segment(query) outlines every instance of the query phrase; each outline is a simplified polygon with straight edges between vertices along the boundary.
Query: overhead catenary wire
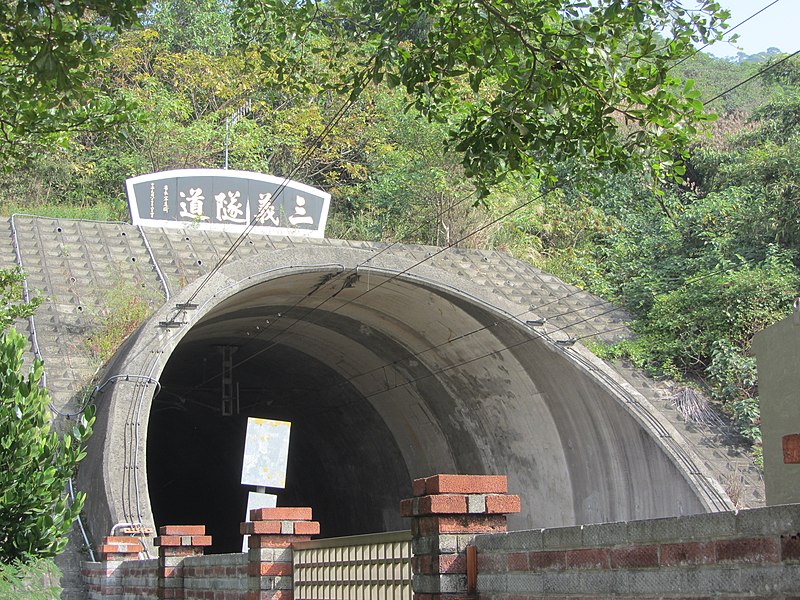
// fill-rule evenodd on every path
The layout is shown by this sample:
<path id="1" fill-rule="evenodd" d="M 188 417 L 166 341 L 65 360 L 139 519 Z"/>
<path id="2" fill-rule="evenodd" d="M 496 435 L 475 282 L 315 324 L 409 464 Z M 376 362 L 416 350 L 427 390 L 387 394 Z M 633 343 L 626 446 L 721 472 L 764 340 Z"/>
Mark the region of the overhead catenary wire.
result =
<path id="1" fill-rule="evenodd" d="M 403 362 L 412 360 L 436 349 L 452 344 L 477 333 L 517 320 L 522 316 L 529 313 L 535 313 L 545 307 L 554 303 L 559 302 L 576 294 L 588 294 L 582 290 L 576 289 L 568 294 L 537 306 L 533 306 L 520 313 L 506 316 L 497 319 L 488 324 L 417 352 L 410 353 L 402 358 L 386 363 L 349 377 L 336 386 L 351 384 L 356 380 L 377 371 L 397 365 Z M 598 302 L 584 306 L 579 306 L 560 313 L 549 315 L 550 320 L 557 319 L 572 314 L 605 306 L 610 307 L 599 313 L 595 313 L 588 317 L 572 323 L 567 323 L 546 333 L 551 334 L 557 333 L 573 327 L 594 318 L 601 317 L 611 313 L 620 312 L 621 308 L 605 300 L 598 299 Z M 239 362 L 236 366 L 244 364 L 279 344 L 275 339 L 287 330 L 283 330 L 267 341 L 268 346 Z M 200 389 L 209 382 L 220 376 L 216 375 L 200 384 L 189 389 L 192 390 Z M 603 330 L 589 335 L 604 335 Z M 302 322 L 306 323 L 301 319 L 296 319 L 292 325 Z M 624 324 L 621 328 L 628 326 Z"/>
<path id="2" fill-rule="evenodd" d="M 768 65 L 756 73 L 722 92 L 705 102 L 706 105 L 710 104 L 723 97 L 729 93 L 763 75 L 796 56 L 800 53 L 800 49 Z"/>
<path id="3" fill-rule="evenodd" d="M 327 136 L 354 104 L 355 100 L 348 100 L 342 104 L 315 139 L 311 142 L 306 150 L 297 161 L 295 165 L 276 190 L 273 197 L 277 198 L 286 188 L 291 180 L 305 163 L 317 147 Z M 242 232 L 204 278 L 185 303 L 190 304 L 198 295 L 211 279 L 233 255 L 238 248 L 246 239 L 258 222 L 259 218 L 268 210 L 269 205 L 265 205 L 251 220 Z"/>
<path id="4" fill-rule="evenodd" d="M 315 285 L 310 292 L 300 298 L 285 311 L 280 313 L 276 319 L 270 320 L 266 327 L 260 330 L 258 334 L 248 341 L 248 344 L 254 343 L 270 330 L 276 323 L 290 314 L 292 310 L 297 308 L 309 297 L 325 286 L 348 275 L 357 274 L 358 270 L 399 244 L 400 242 L 394 241 L 379 249 L 373 254 L 353 267 L 347 268 L 343 268 L 339 272 Z M 445 213 L 453 210 L 461 205 L 475 195 L 476 191 L 473 191 L 457 200 L 455 204 L 447 208 L 441 210 L 435 215 L 437 220 L 443 217 Z M 427 226 L 427 222 L 419 225 L 416 229 L 412 230 L 411 234 L 418 233 Z M 322 305 L 324 302 L 311 309 L 311 313 Z M 233 366 L 238 366 L 238 363 Z"/>
<path id="5" fill-rule="evenodd" d="M 382 390 L 363 395 L 364 400 L 375 396 L 386 393 L 394 389 L 410 385 L 431 377 L 478 361 L 525 345 L 543 338 L 548 339 L 555 333 L 560 332 L 584 321 L 579 321 L 575 323 L 563 326 L 552 331 L 538 332 L 533 329 L 534 335 L 515 343 L 502 346 L 485 353 L 433 371 L 419 377 L 408 380 Z M 606 312 L 612 312 L 619 309 L 615 307 Z"/>
<path id="6" fill-rule="evenodd" d="M 284 190 L 291 179 L 299 170 L 312 153 L 316 145 L 326 138 L 328 134 L 355 102 L 353 98 L 342 104 L 335 114 L 328 122 L 315 140 L 297 162 L 295 166 L 285 178 L 275 193 L 275 197 Z M 207 284 L 213 276 L 227 261 L 244 241 L 255 226 L 262 212 L 268 210 L 266 205 L 252 220 L 204 278 L 201 283 L 194 291 L 185 304 L 190 304 Z M 779 1 L 775 0 L 770 4 L 764 7 L 733 27 L 729 31 L 734 30 Z M 706 104 L 710 103 L 770 69 L 765 69 L 764 71 L 719 94 Z M 771 68 L 784 61 L 780 61 L 769 68 Z"/>
<path id="7" fill-rule="evenodd" d="M 496 320 L 489 324 L 475 329 L 420 351 L 349 377 L 343 384 L 351 384 L 356 380 L 378 371 L 418 358 L 431 351 L 461 340 L 472 335 L 515 320 L 528 313 L 534 313 L 551 304 L 561 302 L 579 293 L 587 294 L 584 290 L 577 289 L 567 295 L 560 297 L 538 306 L 531 306 L 528 310 Z M 572 309 L 561 313 L 553 314 L 548 317 L 548 322 L 576 313 L 606 305 L 611 306 L 602 312 L 594 313 L 574 322 L 564 324 L 554 329 L 545 332 L 549 335 L 566 331 L 584 323 L 624 309 L 605 300 L 600 299 L 597 303 Z M 571 338 L 575 341 L 604 335 L 625 329 L 630 331 L 631 321 L 612 327 Z M 715 271 L 687 280 L 687 283 L 695 283 L 711 276 L 723 273 L 727 268 L 720 271 Z"/>
<path id="8" fill-rule="evenodd" d="M 490 226 L 495 224 L 507 218 L 519 210 L 542 197 L 561 186 L 557 186 L 510 210 L 482 226 L 477 228 L 456 241 L 441 248 L 436 252 L 429 255 L 373 287 L 342 304 L 331 312 L 335 312 L 378 288 L 403 275 L 437 255 L 442 253 L 461 243 L 465 240 Z M 308 317 L 323 305 L 341 292 L 343 287 L 314 307 L 300 319 L 295 319 L 291 325 L 268 340 L 266 341 L 269 345 L 265 348 L 234 365 L 234 367 L 238 367 L 262 353 L 275 346 L 278 342 L 275 340 L 299 322 L 309 323 Z M 220 260 L 206 277 L 199 287 L 195 290 L 190 300 L 194 299 L 210 278 L 224 263 L 235 251 L 252 229 L 252 225 L 257 221 L 254 219 L 249 227 L 237 240 Z M 800 50 L 760 71 L 754 75 L 722 92 L 706 103 L 706 105 L 720 98 L 750 81 L 762 75 L 800 52 Z M 737 25 L 733 29 L 734 29 L 776 3 L 773 2 Z M 332 127 L 334 122 L 332 120 L 318 138 L 319 139 L 323 138 Z M 701 279 L 716 274 L 712 272 L 699 277 Z M 303 300 L 301 298 L 292 308 L 298 307 Z M 337 112 L 336 120 L 344 113 Z M 292 172 L 296 172 L 300 165 L 300 162 Z M 367 263 L 372 259 L 367 259 L 362 265 Z M 384 253 L 389 247 L 382 249 Z M 340 277 L 343 273 L 339 273 L 336 277 Z M 576 291 L 568 296 L 579 292 Z M 358 266 L 355 270 L 357 274 Z M 348 272 L 352 273 L 352 269 Z M 312 324 L 316 322 L 309 322 Z"/>
<path id="9" fill-rule="evenodd" d="M 737 29 L 776 4 L 782 0 L 774 0 L 735 25 L 729 28 L 725 32 L 724 37 L 732 33 Z M 676 67 L 682 64 L 686 61 L 692 58 L 702 51 L 720 41 L 731 41 L 729 40 L 713 40 L 696 49 L 693 53 L 683 58 L 672 66 L 672 68 Z"/>
<path id="10" fill-rule="evenodd" d="M 442 253 L 452 248 L 500 221 L 515 213 L 545 196 L 550 190 L 540 193 L 498 217 L 480 226 L 448 245 L 439 249 L 435 252 L 429 254 L 401 271 L 396 273 L 364 292 L 338 306 L 330 312 L 336 312 L 367 294 L 398 278 Z M 269 350 L 278 344 L 277 338 L 299 323 L 311 326 L 319 321 L 309 321 L 309 316 L 336 297 L 345 288 L 342 287 L 316 305 L 301 318 L 296 319 L 285 329 L 279 332 L 267 341 L 269 345 L 235 364 L 232 366 L 235 368 L 240 366 Z M 357 268 L 349 271 L 357 273 Z M 373 257 L 361 264 L 369 262 Z"/>

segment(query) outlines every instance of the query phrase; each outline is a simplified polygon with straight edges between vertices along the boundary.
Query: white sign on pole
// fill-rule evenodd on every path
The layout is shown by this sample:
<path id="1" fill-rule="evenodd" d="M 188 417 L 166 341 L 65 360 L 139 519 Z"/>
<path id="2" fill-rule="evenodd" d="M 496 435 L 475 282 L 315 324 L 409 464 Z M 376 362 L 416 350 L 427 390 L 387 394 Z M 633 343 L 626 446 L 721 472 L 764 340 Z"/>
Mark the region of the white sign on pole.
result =
<path id="1" fill-rule="evenodd" d="M 276 488 L 285 488 L 291 422 L 289 422 L 249 417 L 247 424 L 241 483 L 247 485 Z"/>

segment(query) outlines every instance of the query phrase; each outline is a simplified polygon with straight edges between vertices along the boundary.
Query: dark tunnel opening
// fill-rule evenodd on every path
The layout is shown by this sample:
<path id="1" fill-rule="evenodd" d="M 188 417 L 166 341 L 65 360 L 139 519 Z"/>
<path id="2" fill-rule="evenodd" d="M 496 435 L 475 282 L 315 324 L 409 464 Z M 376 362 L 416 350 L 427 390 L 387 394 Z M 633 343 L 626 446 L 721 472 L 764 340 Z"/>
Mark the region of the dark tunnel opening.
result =
<path id="1" fill-rule="evenodd" d="M 285 490 L 266 490 L 277 495 L 277 506 L 310 506 L 321 525 L 322 538 L 399 529 L 404 527 L 398 513 L 399 500 L 410 492 L 410 477 L 394 437 L 373 407 L 341 375 L 315 358 L 286 346 L 243 341 L 234 355 L 233 380 L 239 391 L 239 414 L 222 416 L 222 344 L 237 345 L 228 338 L 184 342 L 175 349 L 161 376 L 162 390 L 152 403 L 147 440 L 147 469 L 151 503 L 157 525 L 204 524 L 213 539 L 212 553 L 242 551 L 238 525 L 245 519 L 247 493 L 255 489 L 240 483 L 247 416 L 292 422 Z"/>

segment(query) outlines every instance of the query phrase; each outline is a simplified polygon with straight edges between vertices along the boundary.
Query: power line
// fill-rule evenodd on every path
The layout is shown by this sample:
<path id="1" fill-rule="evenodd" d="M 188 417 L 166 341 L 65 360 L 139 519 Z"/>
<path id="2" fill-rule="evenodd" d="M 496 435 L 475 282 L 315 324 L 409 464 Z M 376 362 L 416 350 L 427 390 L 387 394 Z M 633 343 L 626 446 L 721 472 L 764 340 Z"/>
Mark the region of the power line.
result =
<path id="1" fill-rule="evenodd" d="M 535 201 L 540 199 L 553 190 L 548 190 L 508 211 L 484 225 L 475 229 L 458 240 L 444 247 L 420 260 L 339 306 L 331 312 L 336 312 L 345 306 L 354 302 L 367 294 L 397 278 L 491 226 L 500 222 Z M 270 345 L 233 366 L 238 367 L 278 344 L 277 338 L 299 323 L 313 324 L 320 321 L 309 321 L 309 316 L 340 293 L 348 284 L 347 280 L 344 286 L 314 307 L 300 319 L 296 319 L 291 325 L 267 341 Z M 189 302 L 194 299 L 213 276 L 233 254 L 250 232 L 257 221 L 258 214 L 218 262 L 191 296 Z M 774 68 L 800 52 L 797 51 L 726 90 L 707 102 L 708 104 Z M 350 101 L 341 107 L 319 135 L 317 141 L 323 140 L 354 102 Z M 310 155 L 313 148 L 309 148 L 296 165 L 289 176 L 284 181 L 284 188 L 291 175 L 295 174 Z M 776 0 L 737 25 L 733 29 L 743 24 L 779 1 Z M 349 269 L 350 274 L 358 274 L 358 268 L 375 258 L 371 257 L 353 269 Z M 292 306 L 289 310 L 298 307 L 313 291 Z M 397 242 L 381 250 L 378 254 L 385 252 Z M 578 292 L 576 291 L 557 301 L 561 301 Z M 715 274 L 709 273 L 702 276 L 701 279 Z M 341 277 L 343 270 L 334 277 Z"/>
<path id="2" fill-rule="evenodd" d="M 552 334 L 560 332 L 567 328 L 583 322 L 588 319 L 584 319 L 573 324 L 561 327 L 552 331 L 539 333 L 534 331 L 535 337 L 526 338 L 514 344 L 506 345 L 481 355 L 464 360 L 455 364 L 444 367 L 421 376 L 387 388 L 370 394 L 363 395 L 364 400 L 375 396 L 403 387 L 416 383 L 420 381 L 440 374 L 478 361 L 522 346 L 534 341 L 542 339 L 548 339 Z M 575 337 L 565 341 L 567 344 L 574 343 Z M 612 312 L 620 309 L 615 308 L 605 312 Z"/>
<path id="3" fill-rule="evenodd" d="M 762 69 L 753 75 L 738 83 L 717 95 L 705 103 L 706 105 L 710 104 L 720 98 L 751 81 L 765 74 L 779 65 L 800 54 L 800 50 L 798 50 L 788 55 Z"/>
<path id="4" fill-rule="evenodd" d="M 355 101 L 349 100 L 341 105 L 332 118 L 328 121 L 323 129 L 303 153 L 287 176 L 283 180 L 274 193 L 275 198 L 285 190 L 292 178 L 306 162 L 319 144 L 327 137 L 330 132 L 353 105 Z M 270 208 L 268 203 L 253 217 L 247 226 L 204 278 L 185 303 L 190 304 L 213 277 L 231 257 L 248 236 L 257 223 L 259 219 Z"/>
<path id="5" fill-rule="evenodd" d="M 401 271 L 394 274 L 377 285 L 340 305 L 327 314 L 334 313 L 371 292 L 394 280 L 435 257 L 459 244 L 534 202 L 541 199 L 552 190 L 548 190 L 539 194 L 474 230 L 435 252 L 427 255 L 422 259 Z M 278 344 L 277 339 L 299 323 L 310 325 L 318 324 L 320 320 L 310 321 L 309 316 L 333 299 L 347 287 L 352 287 L 346 279 L 344 286 L 315 306 L 301 318 L 296 318 L 286 329 L 278 332 L 266 342 L 267 346 L 235 364 L 233 368 L 238 367 L 273 348 Z M 357 275 L 358 267 L 364 265 L 375 258 L 371 257 L 350 270 L 351 275 Z M 295 308 L 303 301 L 301 300 L 291 308 Z M 336 276 L 341 277 L 343 271 Z"/>
<path id="6" fill-rule="evenodd" d="M 456 337 L 429 347 L 422 351 L 411 353 L 404 357 L 350 377 L 339 385 L 350 384 L 355 380 L 386 368 L 394 366 L 402 362 L 416 359 L 429 352 L 457 342 L 474 334 L 491 329 L 500 325 L 511 322 L 530 312 L 535 312 L 542 308 L 531 306 L 529 310 L 497 320 L 489 324 L 462 334 Z M 550 334 L 560 332 L 591 319 L 613 312 L 623 310 L 618 307 L 614 306 L 610 309 L 594 315 L 586 319 L 562 326 L 546 333 Z M 551 315 L 547 320 L 555 319 L 610 303 L 601 299 L 601 301 L 591 305 L 579 307 L 556 315 Z M 589 334 L 589 337 L 597 335 L 603 335 L 605 331 Z M 574 292 L 558 300 L 562 300 L 576 293 Z M 624 325 L 620 328 L 628 326 Z"/>
<path id="7" fill-rule="evenodd" d="M 773 1 L 734 26 L 728 29 L 724 35 L 727 35 L 768 9 L 776 4 L 781 0 L 773 0 Z M 688 56 L 685 57 L 673 65 L 673 68 L 692 58 L 705 49 L 720 40 L 715 40 L 707 43 Z"/>
<path id="8" fill-rule="evenodd" d="M 280 313 L 276 319 L 270 321 L 264 329 L 260 330 L 258 334 L 249 340 L 245 347 L 254 343 L 265 334 L 278 322 L 299 306 L 308 298 L 321 289 L 346 275 L 357 274 L 359 268 L 367 264 L 399 243 L 395 241 L 385 246 L 370 257 L 349 269 L 345 269 L 321 281 L 309 292 L 297 301 L 284 312 Z M 301 321 L 305 322 L 310 315 L 342 291 L 341 289 L 315 306 L 300 319 L 298 318 L 285 329 L 277 333 L 274 337 L 267 340 L 268 343 L 272 342 L 280 335 L 284 334 Z M 474 191 L 460 199 L 452 206 L 441 210 L 436 216 L 437 220 L 447 212 L 456 208 L 474 196 Z M 417 233 L 428 225 L 424 223 L 411 233 Z M 240 366 L 244 361 L 233 365 L 234 368 Z M 278 342 L 261 351 L 266 351 Z M 346 278 L 344 286 L 348 285 Z"/>

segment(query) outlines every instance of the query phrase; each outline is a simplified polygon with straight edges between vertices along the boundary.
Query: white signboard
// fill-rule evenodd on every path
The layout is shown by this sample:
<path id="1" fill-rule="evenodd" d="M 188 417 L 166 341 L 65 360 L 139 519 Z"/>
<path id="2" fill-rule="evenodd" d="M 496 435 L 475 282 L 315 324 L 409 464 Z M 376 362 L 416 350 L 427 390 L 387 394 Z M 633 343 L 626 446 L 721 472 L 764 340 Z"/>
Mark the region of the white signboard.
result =
<path id="1" fill-rule="evenodd" d="M 256 492 L 249 492 L 248 497 L 247 508 L 245 518 L 245 522 L 250 522 L 250 512 L 252 509 L 267 508 L 276 508 L 277 497 L 275 495 Z M 246 552 L 248 549 L 248 541 L 249 535 L 243 535 L 243 541 L 242 552 Z"/>
<path id="2" fill-rule="evenodd" d="M 256 233 L 323 238 L 330 202 L 330 194 L 299 182 L 255 172 L 217 169 L 182 169 L 143 175 L 125 180 L 133 225 L 158 227 L 195 227 L 202 229 L 242 232 L 249 226 Z"/>
<path id="3" fill-rule="evenodd" d="M 241 483 L 247 485 L 276 488 L 285 488 L 291 422 L 262 419 L 249 417 L 247 425 Z"/>

